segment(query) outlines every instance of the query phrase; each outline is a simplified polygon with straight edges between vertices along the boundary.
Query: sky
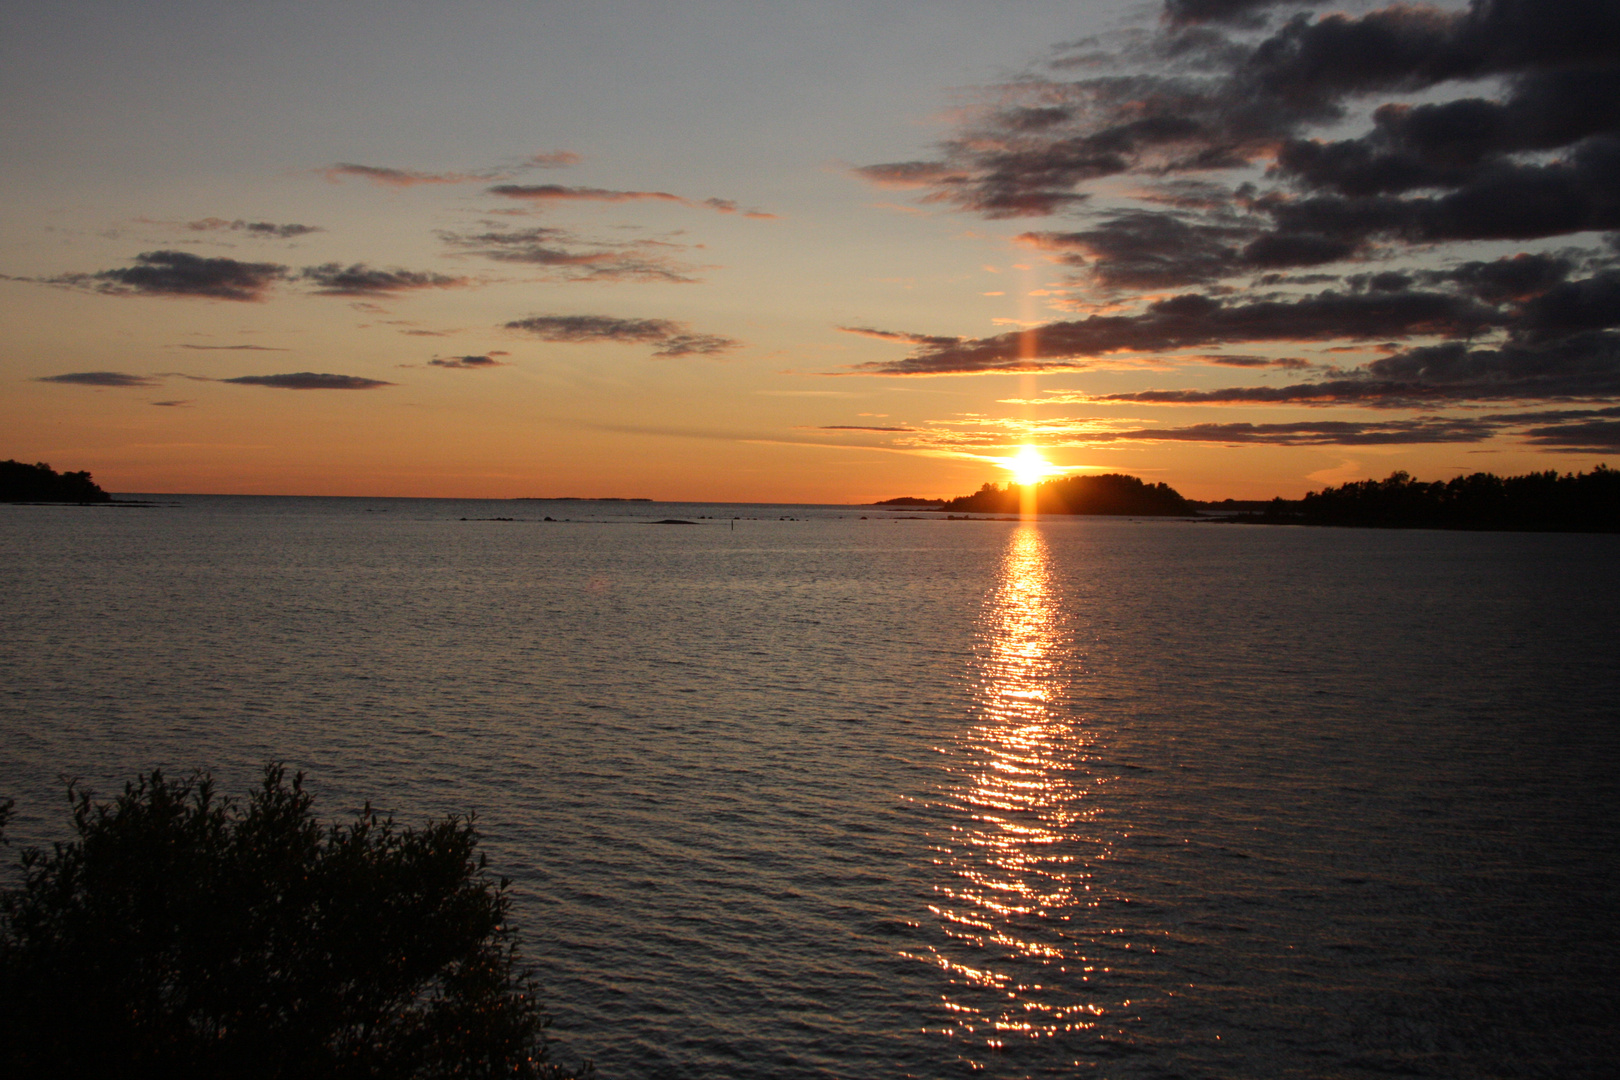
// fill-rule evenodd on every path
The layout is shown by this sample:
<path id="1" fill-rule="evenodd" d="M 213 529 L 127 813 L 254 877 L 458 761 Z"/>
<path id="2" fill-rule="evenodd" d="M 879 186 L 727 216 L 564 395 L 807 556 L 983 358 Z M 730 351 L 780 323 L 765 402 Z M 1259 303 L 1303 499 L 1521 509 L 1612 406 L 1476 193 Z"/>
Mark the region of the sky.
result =
<path id="1" fill-rule="evenodd" d="M 822 0 L 815 3 L 475 0 L 449 4 L 8 1 L 0 14 L 0 457 L 88 470 L 110 491 L 846 503 L 973 492 L 1030 445 L 1059 473 L 1127 472 L 1199 499 L 1284 497 L 1403 469 L 1424 480 L 1620 463 L 1620 4 L 1613 0 L 1476 0 L 1472 3 L 1295 5 L 1264 0 Z"/>

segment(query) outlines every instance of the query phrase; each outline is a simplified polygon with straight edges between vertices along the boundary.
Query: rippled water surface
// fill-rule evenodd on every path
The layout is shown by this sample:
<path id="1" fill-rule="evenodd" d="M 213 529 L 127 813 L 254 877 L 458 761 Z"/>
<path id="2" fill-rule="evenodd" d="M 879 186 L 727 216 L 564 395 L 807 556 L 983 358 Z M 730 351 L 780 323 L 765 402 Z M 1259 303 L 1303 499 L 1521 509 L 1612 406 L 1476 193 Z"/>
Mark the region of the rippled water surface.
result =
<path id="1" fill-rule="evenodd" d="M 0 506 L 0 796 L 18 799 L 13 838 L 32 843 L 65 833 L 64 773 L 107 792 L 142 768 L 206 769 L 240 792 L 269 758 L 306 771 L 324 813 L 343 816 L 368 797 L 405 819 L 476 810 L 495 868 L 515 879 L 528 951 L 539 962 L 562 1058 L 592 1057 L 604 1077 L 1249 1077 L 1609 1075 L 1620 1008 L 1620 537 L 1260 528 L 1170 521 L 959 521 L 841 508 L 179 497 L 145 509 Z"/>

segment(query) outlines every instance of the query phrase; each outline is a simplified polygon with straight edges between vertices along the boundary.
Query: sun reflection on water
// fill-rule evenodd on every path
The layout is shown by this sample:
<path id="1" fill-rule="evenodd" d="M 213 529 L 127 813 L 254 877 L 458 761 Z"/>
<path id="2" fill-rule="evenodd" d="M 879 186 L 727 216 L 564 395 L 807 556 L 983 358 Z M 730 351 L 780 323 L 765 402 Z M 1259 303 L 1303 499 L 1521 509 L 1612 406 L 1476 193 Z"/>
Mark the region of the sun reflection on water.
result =
<path id="1" fill-rule="evenodd" d="M 947 749 L 949 778 L 938 804 L 951 812 L 950 833 L 933 837 L 937 863 L 951 871 L 931 907 L 943 936 L 919 958 L 938 965 L 947 975 L 944 1034 L 960 1040 L 970 1061 L 978 1048 L 995 1051 L 1010 1047 L 1014 1040 L 1042 1040 L 1070 1033 L 1094 1033 L 1106 1009 L 1085 992 L 1101 961 L 1085 955 L 1086 928 L 1070 925 L 1077 914 L 1096 905 L 1087 902 L 1089 865 L 1107 857 L 1107 846 L 1093 831 L 1092 775 L 1082 766 L 1090 755 L 1087 734 L 1065 694 L 1076 672 L 1063 635 L 1063 616 L 1044 537 L 1037 526 L 1024 523 L 1009 535 L 997 584 L 982 610 L 973 674 L 974 723 Z"/>

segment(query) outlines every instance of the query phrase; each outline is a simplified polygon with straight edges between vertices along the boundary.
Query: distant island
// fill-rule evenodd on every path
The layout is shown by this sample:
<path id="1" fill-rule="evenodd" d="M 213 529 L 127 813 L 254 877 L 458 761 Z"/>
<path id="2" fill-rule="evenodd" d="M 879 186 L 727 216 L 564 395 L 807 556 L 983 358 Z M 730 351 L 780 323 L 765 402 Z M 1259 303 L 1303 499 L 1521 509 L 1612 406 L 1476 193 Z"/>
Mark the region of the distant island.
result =
<path id="1" fill-rule="evenodd" d="M 906 496 L 882 500 L 867 505 L 876 506 L 915 507 L 933 507 L 942 504 L 945 500 Z"/>
<path id="2" fill-rule="evenodd" d="M 1079 475 L 1045 481 L 1034 486 L 1034 510 L 1040 514 L 1067 515 L 1192 516 L 1198 512 L 1190 502 L 1164 483 L 1149 484 L 1134 476 L 1111 473 L 1096 475 Z M 1001 487 L 987 482 L 976 493 L 945 501 L 936 508 L 941 511 L 999 514 L 1021 512 L 1024 486 L 1009 482 Z"/>
<path id="3" fill-rule="evenodd" d="M 1399 470 L 1385 479 L 1354 482 L 1307 494 L 1300 500 L 1275 499 L 1256 511 L 1236 514 L 1229 520 L 1265 524 L 1329 525 L 1359 527 L 1524 531 L 1620 532 L 1620 472 L 1601 464 L 1588 473 L 1539 472 L 1505 478 L 1481 472 L 1447 481 L 1422 482 Z"/>
<path id="4" fill-rule="evenodd" d="M 89 471 L 57 473 L 46 463 L 27 464 L 13 460 L 0 461 L 0 502 L 47 502 L 102 503 L 111 501 L 111 496 L 92 481 Z"/>

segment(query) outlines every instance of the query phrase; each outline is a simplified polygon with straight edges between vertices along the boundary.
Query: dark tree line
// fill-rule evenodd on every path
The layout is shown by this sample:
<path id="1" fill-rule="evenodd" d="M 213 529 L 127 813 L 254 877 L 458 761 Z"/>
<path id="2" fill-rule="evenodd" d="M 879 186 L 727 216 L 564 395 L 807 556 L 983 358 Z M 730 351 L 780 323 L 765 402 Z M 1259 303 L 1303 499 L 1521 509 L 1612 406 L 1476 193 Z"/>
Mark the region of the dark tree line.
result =
<path id="1" fill-rule="evenodd" d="M 1599 465 L 1589 473 L 1536 472 L 1507 478 L 1481 472 L 1447 481 L 1422 482 L 1399 470 L 1386 479 L 1355 482 L 1311 493 L 1296 501 L 1277 499 L 1261 514 L 1248 520 L 1319 525 L 1490 530 L 1620 532 L 1620 471 Z"/>
<path id="2" fill-rule="evenodd" d="M 92 481 L 89 471 L 57 473 L 46 463 L 30 465 L 14 460 L 0 461 L 0 502 L 70 502 L 85 503 L 110 501 L 111 496 Z"/>
<path id="3" fill-rule="evenodd" d="M 1123 474 L 1075 475 L 1035 484 L 1035 511 L 1042 514 L 1078 515 L 1176 516 L 1194 514 L 1194 508 L 1177 492 L 1164 483 L 1148 484 L 1135 477 Z M 1024 486 L 1010 481 L 1003 488 L 988 482 L 976 493 L 947 501 L 940 509 L 948 511 L 979 513 L 1020 513 Z"/>
<path id="4" fill-rule="evenodd" d="M 544 1016 L 517 951 L 505 881 L 488 877 L 471 820 L 450 817 L 418 829 L 398 828 L 366 807 L 352 824 L 322 826 L 301 781 L 272 764 L 245 804 L 219 798 L 206 775 L 173 782 L 154 771 L 107 804 L 71 789 L 75 840 L 21 853 L 19 886 L 0 891 L 0 1075 L 20 1078 L 70 1076 L 164 1077 L 553 1078 L 570 1075 L 545 1061 Z M 0 831 L 11 807 L 0 801 Z"/>

